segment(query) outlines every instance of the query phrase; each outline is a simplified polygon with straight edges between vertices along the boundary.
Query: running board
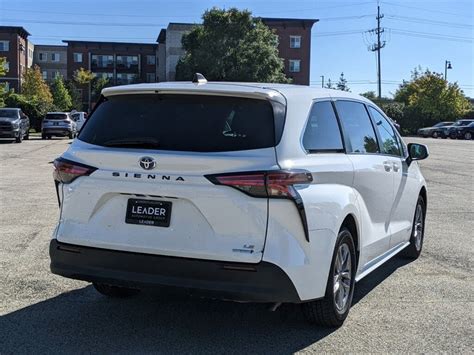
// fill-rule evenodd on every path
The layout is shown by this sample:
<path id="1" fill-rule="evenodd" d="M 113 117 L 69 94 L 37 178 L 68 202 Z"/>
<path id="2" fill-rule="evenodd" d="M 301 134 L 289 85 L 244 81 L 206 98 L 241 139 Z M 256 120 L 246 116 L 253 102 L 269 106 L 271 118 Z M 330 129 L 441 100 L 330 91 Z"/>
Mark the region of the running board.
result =
<path id="1" fill-rule="evenodd" d="M 356 282 L 360 281 L 363 278 L 379 267 L 381 265 L 390 259 L 398 253 L 405 248 L 410 245 L 410 242 L 406 242 L 396 246 L 385 253 L 376 258 L 370 262 L 364 267 L 363 271 L 358 274 L 355 279 Z"/>

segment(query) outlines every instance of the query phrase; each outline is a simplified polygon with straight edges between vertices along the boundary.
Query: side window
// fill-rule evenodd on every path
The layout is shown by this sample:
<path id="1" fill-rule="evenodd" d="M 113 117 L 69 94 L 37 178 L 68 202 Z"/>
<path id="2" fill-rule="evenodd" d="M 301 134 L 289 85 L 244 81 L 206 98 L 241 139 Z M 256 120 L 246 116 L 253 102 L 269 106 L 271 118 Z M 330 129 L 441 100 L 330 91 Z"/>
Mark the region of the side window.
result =
<path id="1" fill-rule="evenodd" d="M 314 151 L 337 150 L 343 150 L 343 145 L 340 131 L 336 116 L 330 101 L 323 101 L 321 102 L 316 102 L 312 107 L 307 125 L 303 137 L 303 145 L 306 150 L 310 152 Z"/>
<path id="2" fill-rule="evenodd" d="M 357 153 L 379 153 L 375 132 L 369 116 L 364 104 L 350 101 L 336 101 L 336 107 L 344 132 L 347 137 L 349 145 L 346 149 L 348 152 Z"/>
<path id="3" fill-rule="evenodd" d="M 384 116 L 373 107 L 369 106 L 369 110 L 374 120 L 380 139 L 380 148 L 383 153 L 392 155 L 401 156 L 401 152 L 397 137 L 392 127 Z"/>

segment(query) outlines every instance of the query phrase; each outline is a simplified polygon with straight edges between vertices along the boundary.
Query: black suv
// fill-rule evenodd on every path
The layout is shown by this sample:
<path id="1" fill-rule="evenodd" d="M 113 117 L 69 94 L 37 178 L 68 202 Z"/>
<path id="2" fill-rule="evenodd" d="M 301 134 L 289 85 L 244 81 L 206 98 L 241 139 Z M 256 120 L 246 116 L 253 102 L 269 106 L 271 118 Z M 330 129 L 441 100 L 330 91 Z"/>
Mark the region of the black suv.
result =
<path id="1" fill-rule="evenodd" d="M 17 108 L 0 108 L 0 138 L 6 138 L 15 139 L 16 143 L 21 143 L 23 139 L 29 139 L 30 120 L 29 120 L 28 116 L 23 113 L 21 109 Z"/>

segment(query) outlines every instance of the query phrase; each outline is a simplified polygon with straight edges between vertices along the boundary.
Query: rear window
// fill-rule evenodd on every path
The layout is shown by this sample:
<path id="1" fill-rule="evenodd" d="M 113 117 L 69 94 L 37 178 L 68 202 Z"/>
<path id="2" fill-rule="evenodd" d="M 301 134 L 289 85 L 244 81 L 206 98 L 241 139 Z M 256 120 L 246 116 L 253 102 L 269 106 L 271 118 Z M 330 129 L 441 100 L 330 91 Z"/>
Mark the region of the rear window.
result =
<path id="1" fill-rule="evenodd" d="M 47 114 L 45 118 L 45 119 L 50 120 L 62 120 L 67 119 L 67 115 L 65 114 Z"/>
<path id="2" fill-rule="evenodd" d="M 264 100 L 206 95 L 138 94 L 136 95 L 121 95 L 109 97 L 99 104 L 79 135 L 79 139 L 88 143 L 103 146 L 133 148 L 146 148 L 164 150 L 206 152 L 215 152 L 257 149 L 275 146 L 275 138 L 273 108 L 270 102 Z"/>
<path id="3" fill-rule="evenodd" d="M 18 118 L 19 116 L 19 112 L 18 110 L 6 109 L 0 109 L 0 117 L 14 118 Z"/>

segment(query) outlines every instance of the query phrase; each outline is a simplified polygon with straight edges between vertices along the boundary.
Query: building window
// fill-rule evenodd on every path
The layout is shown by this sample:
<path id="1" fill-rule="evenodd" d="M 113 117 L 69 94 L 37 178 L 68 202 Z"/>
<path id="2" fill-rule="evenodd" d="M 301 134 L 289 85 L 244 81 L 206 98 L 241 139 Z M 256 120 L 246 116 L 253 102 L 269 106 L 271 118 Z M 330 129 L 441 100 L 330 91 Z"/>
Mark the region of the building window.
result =
<path id="1" fill-rule="evenodd" d="M 60 54 L 58 53 L 51 53 L 51 60 L 54 62 L 59 62 L 60 60 Z"/>
<path id="2" fill-rule="evenodd" d="M 126 84 L 130 84 L 136 81 L 137 80 L 137 76 L 136 74 L 128 73 L 118 73 L 117 76 L 117 84 L 122 85 Z"/>
<path id="3" fill-rule="evenodd" d="M 102 78 L 106 79 L 110 81 L 113 79 L 114 75 L 113 73 L 109 72 L 96 72 L 94 73 L 97 79 L 98 78 Z"/>
<path id="4" fill-rule="evenodd" d="M 47 80 L 48 79 L 48 75 L 47 71 L 42 71 L 42 76 L 43 80 Z"/>
<path id="5" fill-rule="evenodd" d="M 43 62 L 46 61 L 47 61 L 47 53 L 39 52 L 38 57 L 39 61 Z"/>
<path id="6" fill-rule="evenodd" d="M 138 69 L 138 56 L 117 56 L 117 67 L 120 68 L 134 69 Z"/>
<path id="7" fill-rule="evenodd" d="M 6 73 L 8 73 L 10 69 L 10 64 L 9 62 L 5 62 L 3 66 Z"/>
<path id="8" fill-rule="evenodd" d="M 150 65 L 155 65 L 156 61 L 156 56 L 152 55 L 147 55 L 147 64 Z"/>
<path id="9" fill-rule="evenodd" d="M 0 41 L 0 51 L 9 51 L 9 41 Z"/>
<path id="10" fill-rule="evenodd" d="M 28 49 L 28 54 L 29 58 L 33 58 L 33 51 L 30 47 L 30 49 Z"/>
<path id="11" fill-rule="evenodd" d="M 113 68 L 114 59 L 113 55 L 92 55 L 91 58 L 91 64 L 93 67 L 102 68 Z"/>
<path id="12" fill-rule="evenodd" d="M 10 89 L 10 85 L 9 82 L 5 82 L 3 83 L 4 87 L 4 89 L 7 93 Z"/>
<path id="13" fill-rule="evenodd" d="M 81 53 L 73 53 L 73 59 L 75 63 L 82 63 L 83 59 L 83 54 Z"/>
<path id="14" fill-rule="evenodd" d="M 301 36 L 290 36 L 290 48 L 301 48 Z"/>
<path id="15" fill-rule="evenodd" d="M 156 81 L 156 77 L 155 73 L 146 73 L 146 78 L 147 82 L 154 82 Z"/>
<path id="16" fill-rule="evenodd" d="M 292 72 L 300 72 L 300 60 L 289 60 L 289 71 Z"/>

